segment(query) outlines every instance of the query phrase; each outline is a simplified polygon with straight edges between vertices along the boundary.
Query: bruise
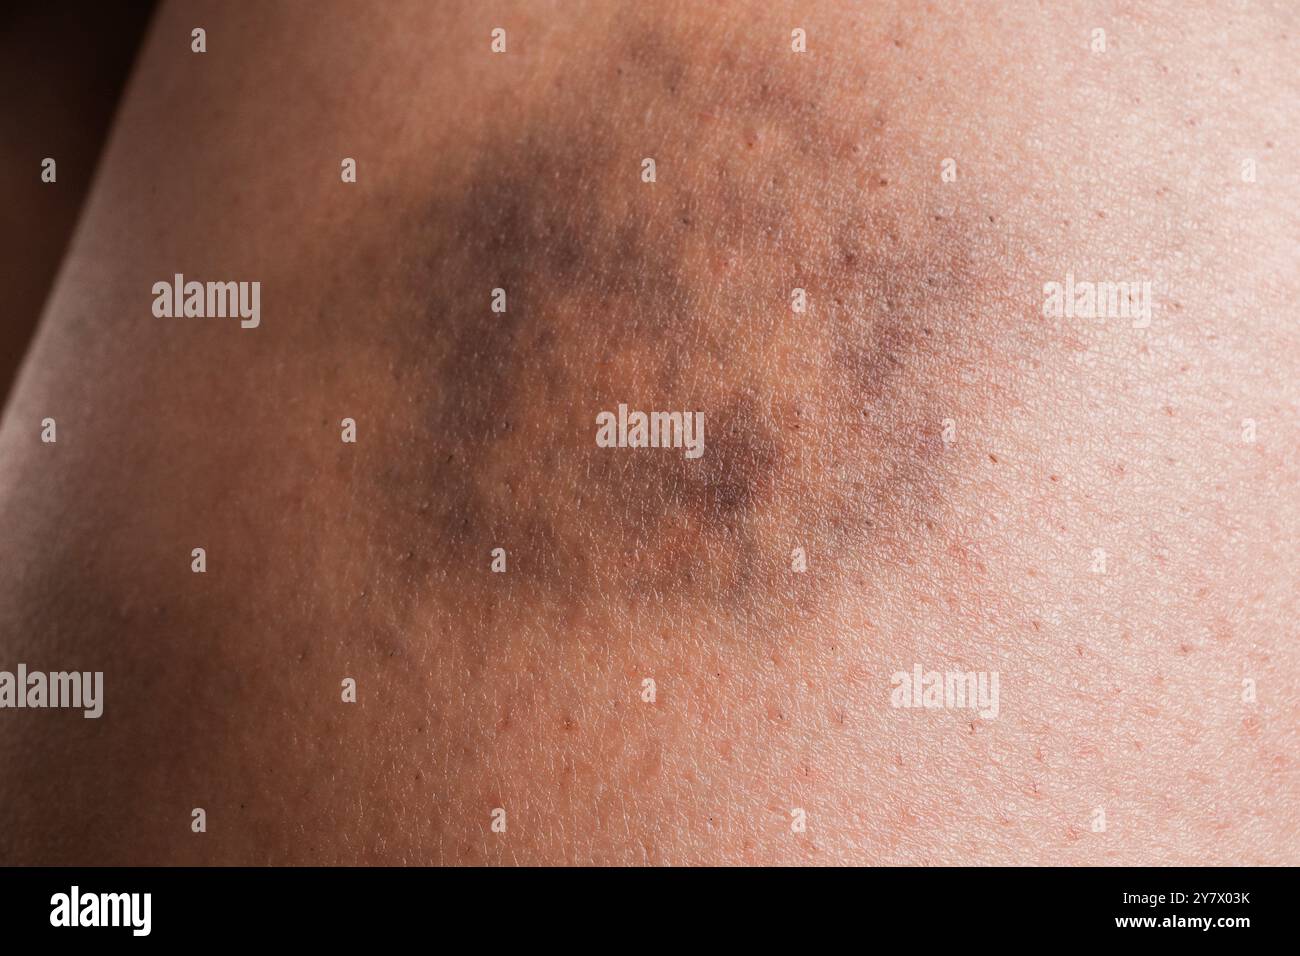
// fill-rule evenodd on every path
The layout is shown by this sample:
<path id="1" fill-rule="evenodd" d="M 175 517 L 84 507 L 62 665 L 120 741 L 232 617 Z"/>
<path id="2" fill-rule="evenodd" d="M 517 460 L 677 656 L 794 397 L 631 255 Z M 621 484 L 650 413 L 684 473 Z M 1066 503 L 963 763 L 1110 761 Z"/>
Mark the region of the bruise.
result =
<path id="1" fill-rule="evenodd" d="M 989 265 L 979 257 L 986 214 L 937 213 L 915 195 L 895 202 L 884 188 L 908 143 L 887 140 L 883 104 L 872 102 L 861 124 L 847 123 L 824 103 L 818 78 L 725 53 L 720 71 L 698 68 L 669 37 L 636 31 L 595 69 L 608 80 L 576 114 L 530 107 L 489 128 L 453 187 L 400 195 L 382 241 L 399 249 L 376 279 L 393 307 L 377 349 L 400 387 L 379 439 L 385 466 L 365 472 L 390 552 L 403 558 L 406 581 L 448 590 L 465 606 L 580 607 L 646 598 L 757 616 L 793 599 L 803 607 L 827 597 L 858 567 L 903 549 L 943 490 L 942 417 L 953 412 L 957 360 L 969 355 L 968 328 Z M 633 409 L 705 413 L 706 452 L 693 462 L 679 449 L 599 449 L 594 418 L 623 402 Z M 788 556 L 797 545 L 813 556 L 816 573 L 792 575 Z M 809 290 L 809 312 L 792 314 L 788 295 L 796 285 Z M 640 159 L 657 158 L 659 182 L 640 182 Z M 490 551 L 507 549 L 509 573 L 490 573 Z M 491 290 L 506 289 L 507 313 L 489 311 Z M 650 101 L 657 117 L 637 126 Z"/>

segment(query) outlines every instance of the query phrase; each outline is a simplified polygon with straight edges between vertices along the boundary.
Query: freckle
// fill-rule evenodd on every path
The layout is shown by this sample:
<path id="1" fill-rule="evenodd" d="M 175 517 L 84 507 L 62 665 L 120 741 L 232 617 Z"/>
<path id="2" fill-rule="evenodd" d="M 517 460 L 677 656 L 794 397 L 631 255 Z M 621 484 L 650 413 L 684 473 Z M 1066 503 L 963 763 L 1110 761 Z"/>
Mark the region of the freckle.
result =
<path id="1" fill-rule="evenodd" d="M 1178 650 L 1181 655 L 1188 655 L 1191 653 L 1192 649 L 1189 644 L 1180 644 Z"/>
<path id="2" fill-rule="evenodd" d="M 887 177 L 882 177 L 878 179 L 878 184 L 883 187 L 890 185 L 890 181 Z"/>
<path id="3" fill-rule="evenodd" d="M 1098 219 L 1103 219 L 1107 218 L 1107 213 L 1103 210 L 1098 210 L 1096 213 Z"/>

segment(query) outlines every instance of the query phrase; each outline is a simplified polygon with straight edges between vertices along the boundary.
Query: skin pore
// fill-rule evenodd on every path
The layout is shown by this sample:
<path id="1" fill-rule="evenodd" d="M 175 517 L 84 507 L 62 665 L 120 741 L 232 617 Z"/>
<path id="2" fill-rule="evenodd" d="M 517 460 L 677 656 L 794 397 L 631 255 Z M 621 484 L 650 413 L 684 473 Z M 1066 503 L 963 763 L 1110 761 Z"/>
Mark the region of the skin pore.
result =
<path id="1" fill-rule="evenodd" d="M 399 4 L 383 18 L 340 4 L 164 5 L 152 29 L 79 231 L 0 431 L 0 664 L 105 671 L 105 716 L 0 711 L 0 861 L 15 863 L 1296 863 L 1297 275 L 1296 15 L 1283 3 L 1222 12 L 1096 4 L 926 6 L 919 4 Z M 261 281 L 262 323 L 153 317 L 149 289 L 178 272 L 197 279 Z M 1044 316 L 1043 285 L 1067 277 L 1154 281 L 1151 324 Z M 890 707 L 890 678 L 914 666 L 1000 674 L 1000 714 Z M 618 407 L 703 411 L 707 450 L 597 448 L 595 415 Z M 58 444 L 38 441 L 44 417 L 58 420 Z M 209 52 L 191 54 L 189 33 L 205 26 Z M 792 27 L 807 31 L 808 53 L 790 52 Z M 357 159 L 357 183 L 340 182 L 342 158 Z M 341 419 L 357 421 L 357 443 L 339 441 Z M 207 572 L 190 572 L 193 547 L 206 548 Z M 356 679 L 357 703 L 340 702 L 342 679 Z M 1088 48 L 1095 27 L 1110 37 L 1105 55 Z M 194 807 L 206 809 L 207 833 L 190 832 Z M 508 52 L 488 51 L 500 25 Z"/>

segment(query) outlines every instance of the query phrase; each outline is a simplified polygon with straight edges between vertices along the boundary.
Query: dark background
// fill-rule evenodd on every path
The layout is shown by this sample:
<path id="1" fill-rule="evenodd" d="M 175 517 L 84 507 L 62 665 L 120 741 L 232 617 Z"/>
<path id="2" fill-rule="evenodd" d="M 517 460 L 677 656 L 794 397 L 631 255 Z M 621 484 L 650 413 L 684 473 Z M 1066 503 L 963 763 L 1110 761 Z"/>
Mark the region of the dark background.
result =
<path id="1" fill-rule="evenodd" d="M 0 406 L 7 398 L 70 240 L 132 66 L 156 4 L 151 0 L 115 0 L 111 2 L 43 1 L 0 6 L 0 90 L 4 90 L 4 109 L 0 113 L 0 314 Z M 57 183 L 41 182 L 41 161 L 47 156 L 57 160 Z"/>

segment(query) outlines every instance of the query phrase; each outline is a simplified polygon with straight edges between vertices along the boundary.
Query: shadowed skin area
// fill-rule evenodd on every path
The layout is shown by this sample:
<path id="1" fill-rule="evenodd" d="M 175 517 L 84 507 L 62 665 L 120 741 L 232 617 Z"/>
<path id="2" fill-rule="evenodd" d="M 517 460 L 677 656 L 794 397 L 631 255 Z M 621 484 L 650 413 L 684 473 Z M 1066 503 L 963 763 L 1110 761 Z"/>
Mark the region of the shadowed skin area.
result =
<path id="1" fill-rule="evenodd" d="M 390 3 L 381 17 L 347 2 L 162 5 L 38 336 L 0 425 L 0 666 L 105 671 L 104 716 L 0 710 L 0 863 L 255 863 L 1296 863 L 1300 473 L 1295 407 L 1300 189 L 1296 10 L 1261 2 L 1229 14 L 1177 4 L 774 4 Z M 1066 277 L 1156 282 L 1152 324 L 1044 317 L 1043 284 Z M 151 286 L 179 272 L 198 280 L 261 281 L 262 324 L 153 317 Z M 891 677 L 914 667 L 1000 673 L 1000 716 L 891 706 Z M 618 407 L 705 413 L 705 454 L 596 447 L 596 415 Z M 208 27 L 208 53 L 188 50 L 194 24 Z M 58 419 L 58 443 L 38 441 L 43 418 Z M 1112 41 L 1104 56 L 1087 45 L 1098 24 Z M 508 30 L 508 53 L 488 51 L 495 26 Z M 789 51 L 795 24 L 808 31 L 808 53 Z M 1240 181 L 1244 157 L 1257 159 L 1258 181 Z"/>

